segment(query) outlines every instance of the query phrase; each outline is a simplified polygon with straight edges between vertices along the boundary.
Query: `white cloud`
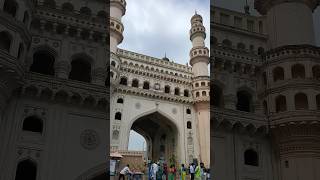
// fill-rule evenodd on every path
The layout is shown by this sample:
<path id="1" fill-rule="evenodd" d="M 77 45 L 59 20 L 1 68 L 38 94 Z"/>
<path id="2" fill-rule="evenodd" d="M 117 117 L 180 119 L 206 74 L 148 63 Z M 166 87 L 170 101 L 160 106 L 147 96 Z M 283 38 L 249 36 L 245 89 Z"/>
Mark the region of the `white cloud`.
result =
<path id="1" fill-rule="evenodd" d="M 207 46 L 209 47 L 209 25 L 210 11 L 209 0 L 127 0 L 127 10 L 125 15 L 123 18 L 123 23 L 125 28 L 124 35 L 124 40 L 119 47 L 125 49 L 160 58 L 164 57 L 164 53 L 166 52 L 168 58 L 177 62 L 184 64 L 189 61 L 189 51 L 192 45 L 189 39 L 190 20 L 196 11 L 202 15 L 207 32 L 208 35 L 206 41 Z"/>

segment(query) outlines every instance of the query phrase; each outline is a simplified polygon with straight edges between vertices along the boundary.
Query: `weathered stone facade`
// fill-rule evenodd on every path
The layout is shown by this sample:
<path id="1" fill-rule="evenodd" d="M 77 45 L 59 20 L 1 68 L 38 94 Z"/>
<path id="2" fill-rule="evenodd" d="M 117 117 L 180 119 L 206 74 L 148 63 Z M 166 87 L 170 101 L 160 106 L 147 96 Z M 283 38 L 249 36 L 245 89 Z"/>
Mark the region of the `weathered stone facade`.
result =
<path id="1" fill-rule="evenodd" d="M 107 75 L 108 56 L 107 49 L 107 5 L 105 1 L 95 0 L 90 1 L 78 0 L 0 0 L 0 111 L 0 135 L 1 139 L 0 150 L 0 179 L 39 179 L 54 180 L 59 179 L 63 180 L 72 179 L 98 179 L 106 175 L 106 150 L 109 140 L 106 135 L 106 129 L 109 123 L 107 111 L 108 100 Z"/>
<path id="2" fill-rule="evenodd" d="M 241 13 L 217 7 L 212 7 L 211 17 L 212 36 L 211 47 L 212 61 L 211 65 L 212 79 L 211 124 L 211 141 L 213 178 L 226 180 L 245 179 L 265 180 L 270 179 L 280 180 L 319 179 L 319 125 L 320 95 L 319 83 L 320 73 L 320 48 L 315 46 L 314 29 L 312 19 L 312 13 L 320 1 L 312 0 L 303 1 L 297 0 L 282 1 L 270 0 L 255 0 L 255 7 L 262 16 L 255 16 L 245 13 Z"/>

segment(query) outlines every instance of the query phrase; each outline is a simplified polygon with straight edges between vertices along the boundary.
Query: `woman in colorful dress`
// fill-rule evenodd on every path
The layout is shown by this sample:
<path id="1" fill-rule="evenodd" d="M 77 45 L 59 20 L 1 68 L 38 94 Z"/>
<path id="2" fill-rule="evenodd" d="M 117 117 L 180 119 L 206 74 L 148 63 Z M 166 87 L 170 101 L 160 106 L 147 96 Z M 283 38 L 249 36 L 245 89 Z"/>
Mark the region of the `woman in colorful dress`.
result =
<path id="1" fill-rule="evenodd" d="M 175 180 L 175 166 L 173 165 L 171 165 L 168 172 L 168 179 L 171 180 Z"/>
<path id="2" fill-rule="evenodd" d="M 186 178 L 186 169 L 184 165 L 185 164 L 181 164 L 180 173 L 180 178 L 181 180 L 185 180 Z"/>

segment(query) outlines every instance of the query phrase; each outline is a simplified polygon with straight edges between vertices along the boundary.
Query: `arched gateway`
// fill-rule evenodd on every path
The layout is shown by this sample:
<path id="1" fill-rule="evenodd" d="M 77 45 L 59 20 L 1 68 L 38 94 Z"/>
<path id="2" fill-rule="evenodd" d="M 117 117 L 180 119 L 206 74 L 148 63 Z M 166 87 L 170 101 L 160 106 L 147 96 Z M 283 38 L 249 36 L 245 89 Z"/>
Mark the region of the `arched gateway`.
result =
<path id="1" fill-rule="evenodd" d="M 175 163 L 189 163 L 196 159 L 203 162 L 208 167 L 210 164 L 210 154 L 209 150 L 210 146 L 209 107 L 209 98 L 210 88 L 208 67 L 209 59 L 209 50 L 205 45 L 206 31 L 204 26 L 202 17 L 196 13 L 191 19 L 190 39 L 192 43 L 189 65 L 184 65 L 175 63 L 166 57 L 161 59 L 140 54 L 122 49 L 116 47 L 123 41 L 123 30 L 124 26 L 121 22 L 121 18 L 125 14 L 126 8 L 126 1 L 112 0 L 110 4 L 110 81 L 111 107 L 110 111 L 111 129 L 111 151 L 124 151 L 128 150 L 130 130 L 134 130 L 144 136 L 147 142 L 148 160 L 164 160 L 168 163 L 175 160 Z"/>
<path id="2" fill-rule="evenodd" d="M 158 111 L 156 111 L 135 119 L 130 129 L 133 130 L 144 136 L 147 142 L 147 151 L 148 159 L 153 160 L 163 160 L 168 162 L 173 159 L 179 158 L 177 153 L 179 150 L 179 131 L 174 121 L 169 119 L 169 118 Z"/>

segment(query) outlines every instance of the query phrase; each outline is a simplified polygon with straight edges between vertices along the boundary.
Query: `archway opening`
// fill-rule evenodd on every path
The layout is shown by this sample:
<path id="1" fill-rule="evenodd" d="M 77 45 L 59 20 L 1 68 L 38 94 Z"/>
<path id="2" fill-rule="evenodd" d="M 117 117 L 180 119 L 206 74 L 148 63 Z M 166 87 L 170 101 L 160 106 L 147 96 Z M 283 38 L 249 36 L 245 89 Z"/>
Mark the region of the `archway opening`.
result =
<path id="1" fill-rule="evenodd" d="M 168 164 L 177 163 L 178 157 L 177 158 L 178 152 L 177 154 L 178 144 L 178 130 L 176 126 L 173 122 L 163 115 L 157 112 L 144 116 L 139 118 L 132 124 L 131 129 L 139 134 L 144 137 L 146 144 L 146 155 L 148 160 L 156 161 L 160 161 L 164 162 Z"/>

